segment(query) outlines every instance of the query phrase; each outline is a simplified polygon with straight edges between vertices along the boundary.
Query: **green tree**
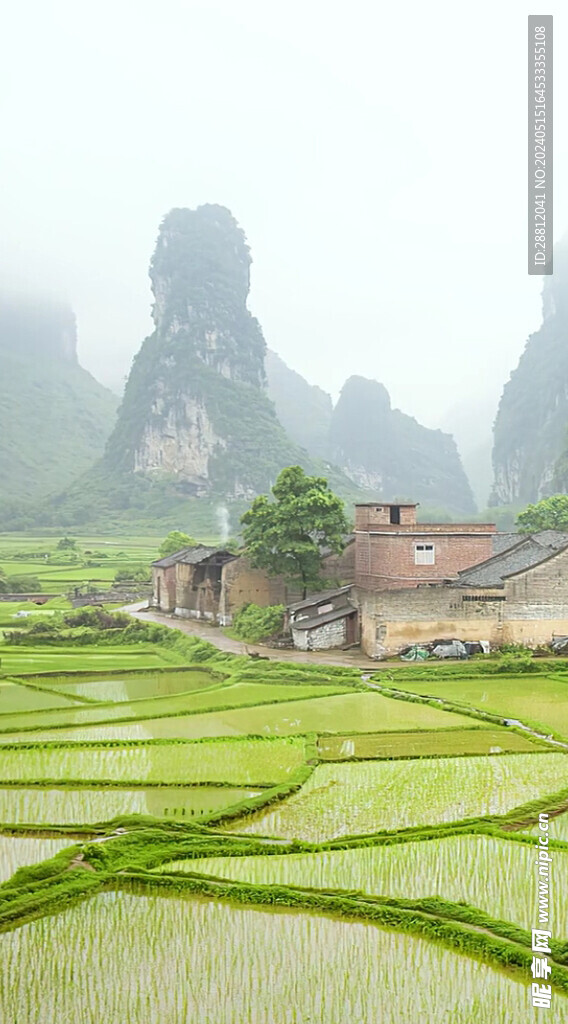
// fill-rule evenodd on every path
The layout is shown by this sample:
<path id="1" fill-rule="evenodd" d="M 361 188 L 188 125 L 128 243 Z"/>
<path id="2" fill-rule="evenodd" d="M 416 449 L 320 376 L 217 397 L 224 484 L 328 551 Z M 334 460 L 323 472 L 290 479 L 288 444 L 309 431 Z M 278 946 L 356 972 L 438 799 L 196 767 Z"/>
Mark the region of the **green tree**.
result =
<path id="1" fill-rule="evenodd" d="M 529 505 L 519 514 L 517 520 L 517 526 L 520 533 L 536 532 L 541 530 L 552 529 L 563 531 L 568 531 L 568 494 L 558 494 Z"/>
<path id="2" fill-rule="evenodd" d="M 40 581 L 36 576 L 18 575 L 6 577 L 6 582 L 7 586 L 6 593 L 16 593 L 20 594 L 33 593 L 37 593 L 42 591 L 42 585 Z"/>
<path id="3" fill-rule="evenodd" d="M 64 538 L 60 539 L 57 545 L 57 550 L 75 550 L 77 547 L 77 542 L 75 539 L 65 536 Z"/>
<path id="4" fill-rule="evenodd" d="M 166 557 L 186 547 L 197 546 L 197 541 L 186 533 L 176 530 L 169 533 L 159 547 L 159 553 L 161 558 Z"/>
<path id="5" fill-rule="evenodd" d="M 257 497 L 242 518 L 244 544 L 253 566 L 264 569 L 271 575 L 283 575 L 302 584 L 304 598 L 309 587 L 316 589 L 321 584 L 320 573 L 322 562 L 321 548 L 325 546 L 338 555 L 344 548 L 344 535 L 350 530 L 344 511 L 344 502 L 330 491 L 326 478 L 306 476 L 301 466 L 293 466 L 282 470 L 272 490 L 274 501 L 265 495 Z"/>

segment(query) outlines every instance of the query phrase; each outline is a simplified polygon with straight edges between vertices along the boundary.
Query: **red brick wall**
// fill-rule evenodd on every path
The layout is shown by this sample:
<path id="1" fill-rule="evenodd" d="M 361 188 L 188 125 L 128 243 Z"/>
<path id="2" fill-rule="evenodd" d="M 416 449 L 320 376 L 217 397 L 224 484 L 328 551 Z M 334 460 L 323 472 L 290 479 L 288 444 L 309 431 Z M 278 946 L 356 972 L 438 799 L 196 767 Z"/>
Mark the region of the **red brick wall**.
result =
<path id="1" fill-rule="evenodd" d="M 404 587 L 415 587 L 423 583 L 455 578 L 460 570 L 483 561 L 492 556 L 492 534 L 496 529 L 488 524 L 477 524 L 473 527 L 456 524 L 435 524 L 403 530 L 393 526 L 392 532 L 386 530 L 380 533 L 356 533 L 356 584 L 368 590 L 377 590 Z M 433 544 L 435 561 L 433 565 L 415 565 L 415 547 L 416 543 Z"/>
<path id="2" fill-rule="evenodd" d="M 390 525 L 390 511 L 391 505 L 382 505 L 378 501 L 376 505 L 356 505 L 355 510 L 355 528 L 356 530 L 388 526 Z M 413 526 L 416 522 L 416 505 L 399 505 L 400 525 Z"/>

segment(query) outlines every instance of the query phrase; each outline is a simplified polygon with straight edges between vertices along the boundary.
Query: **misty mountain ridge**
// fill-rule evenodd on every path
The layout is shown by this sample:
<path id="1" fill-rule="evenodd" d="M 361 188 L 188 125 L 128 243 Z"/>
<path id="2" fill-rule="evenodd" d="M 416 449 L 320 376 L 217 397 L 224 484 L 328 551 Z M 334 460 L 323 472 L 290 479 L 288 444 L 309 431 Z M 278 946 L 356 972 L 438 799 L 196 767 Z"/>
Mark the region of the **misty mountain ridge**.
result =
<path id="1" fill-rule="evenodd" d="M 503 389 L 494 428 L 493 463 L 494 475 L 492 505 L 525 505 L 557 491 L 568 489 L 568 429 L 568 235 L 562 240 L 554 249 L 554 274 L 544 278 L 542 297 L 542 326 L 527 341 L 519 362 Z"/>
<path id="2" fill-rule="evenodd" d="M 78 364 L 75 317 L 70 307 L 32 296 L 0 296 L 0 494 L 3 503 L 39 498 L 62 489 L 86 469 L 101 454 L 114 422 L 118 400 Z"/>
<path id="3" fill-rule="evenodd" d="M 327 476 L 331 487 L 347 501 L 412 499 L 431 509 L 460 517 L 475 512 L 472 494 L 453 439 L 441 431 L 428 429 L 392 406 L 383 384 L 353 375 L 344 386 L 336 406 L 321 388 L 310 385 L 274 353 L 268 353 L 260 324 L 248 309 L 251 255 L 243 232 L 228 209 L 209 203 L 194 210 L 172 209 L 162 221 L 150 267 L 154 328 L 134 358 L 114 427 L 115 398 L 77 366 L 74 319 L 69 310 L 43 318 L 44 353 L 51 350 L 55 367 L 67 366 L 91 381 L 107 399 L 101 418 L 87 427 L 94 439 L 83 459 L 81 445 L 92 402 L 59 402 L 80 426 L 77 436 L 79 455 L 67 454 L 69 473 L 60 493 L 40 515 L 52 525 L 131 521 L 133 516 L 155 524 L 199 521 L 221 501 L 235 504 L 234 522 L 253 497 L 270 489 L 282 467 L 299 463 L 308 473 Z M 22 348 L 31 353 L 37 351 L 37 334 L 30 325 Z M 58 429 L 63 437 L 74 438 L 70 420 L 65 420 Z M 61 447 L 61 438 L 52 437 L 52 448 Z"/>
<path id="4" fill-rule="evenodd" d="M 384 500 L 413 499 L 432 509 L 443 510 L 455 516 L 475 514 L 475 502 L 455 442 L 450 434 L 424 427 L 415 419 L 392 407 L 387 389 L 379 382 L 357 375 L 350 377 L 343 387 L 335 408 L 330 396 L 317 386 L 308 384 L 299 374 L 292 370 L 274 353 L 269 352 L 267 362 L 268 392 L 274 403 L 278 417 L 292 438 L 339 467 L 359 487 Z"/>

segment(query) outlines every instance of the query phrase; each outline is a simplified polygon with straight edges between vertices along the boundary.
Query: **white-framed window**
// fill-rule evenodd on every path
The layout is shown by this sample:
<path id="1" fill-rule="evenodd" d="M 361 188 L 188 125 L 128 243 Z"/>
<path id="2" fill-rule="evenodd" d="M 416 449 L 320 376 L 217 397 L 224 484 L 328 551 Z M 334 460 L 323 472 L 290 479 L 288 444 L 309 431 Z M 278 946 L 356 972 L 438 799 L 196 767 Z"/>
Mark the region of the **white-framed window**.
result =
<path id="1" fill-rule="evenodd" d="M 435 549 L 433 544 L 419 543 L 415 543 L 415 565 L 431 565 L 435 564 Z"/>

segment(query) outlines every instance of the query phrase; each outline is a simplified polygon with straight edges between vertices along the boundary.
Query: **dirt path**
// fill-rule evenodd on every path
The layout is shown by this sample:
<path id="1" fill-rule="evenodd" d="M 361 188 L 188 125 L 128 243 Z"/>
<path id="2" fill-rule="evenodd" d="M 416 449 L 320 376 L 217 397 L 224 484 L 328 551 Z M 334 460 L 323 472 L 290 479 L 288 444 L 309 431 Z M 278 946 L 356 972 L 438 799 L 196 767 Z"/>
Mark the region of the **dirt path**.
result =
<path id="1" fill-rule="evenodd" d="M 282 650 L 269 648 L 261 645 L 247 644 L 226 636 L 221 628 L 199 620 L 178 618 L 160 613 L 153 609 L 148 611 L 143 604 L 134 604 L 120 609 L 142 621 L 150 621 L 176 629 L 188 635 L 195 636 L 208 641 L 221 650 L 237 654 L 255 654 L 272 660 L 325 665 L 339 665 L 359 668 L 363 671 L 378 671 L 377 663 L 369 659 L 359 650 L 343 652 L 337 651 L 306 652 L 298 650 Z"/>

